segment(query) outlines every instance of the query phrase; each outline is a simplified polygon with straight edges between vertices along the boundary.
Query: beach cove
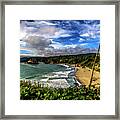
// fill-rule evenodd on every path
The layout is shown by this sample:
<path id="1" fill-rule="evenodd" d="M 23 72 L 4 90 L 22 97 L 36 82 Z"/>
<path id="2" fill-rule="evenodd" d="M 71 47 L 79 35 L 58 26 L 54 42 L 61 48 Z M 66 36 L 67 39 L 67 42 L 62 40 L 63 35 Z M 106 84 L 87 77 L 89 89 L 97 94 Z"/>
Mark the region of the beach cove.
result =
<path id="1" fill-rule="evenodd" d="M 92 71 L 90 68 L 86 67 L 82 68 L 83 67 L 76 67 L 76 71 L 75 76 L 77 81 L 81 83 L 83 85 L 87 86 L 88 87 L 89 86 L 91 77 Z M 93 75 L 92 84 L 90 84 L 96 86 L 94 87 L 99 87 L 100 85 L 100 72 L 96 71 L 94 71 Z"/>

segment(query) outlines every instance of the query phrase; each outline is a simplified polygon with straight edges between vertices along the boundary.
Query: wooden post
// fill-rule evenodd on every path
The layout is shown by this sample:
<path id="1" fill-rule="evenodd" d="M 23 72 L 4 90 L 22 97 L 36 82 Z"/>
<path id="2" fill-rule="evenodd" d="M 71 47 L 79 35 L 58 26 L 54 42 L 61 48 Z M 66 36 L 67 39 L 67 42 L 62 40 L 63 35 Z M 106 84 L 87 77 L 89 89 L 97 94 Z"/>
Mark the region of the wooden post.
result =
<path id="1" fill-rule="evenodd" d="M 92 72 L 90 80 L 89 89 L 92 83 L 93 75 L 95 67 L 95 63 L 100 49 L 100 43 L 98 49 L 98 50 L 96 54 L 95 55 L 95 56 L 92 68 Z"/>

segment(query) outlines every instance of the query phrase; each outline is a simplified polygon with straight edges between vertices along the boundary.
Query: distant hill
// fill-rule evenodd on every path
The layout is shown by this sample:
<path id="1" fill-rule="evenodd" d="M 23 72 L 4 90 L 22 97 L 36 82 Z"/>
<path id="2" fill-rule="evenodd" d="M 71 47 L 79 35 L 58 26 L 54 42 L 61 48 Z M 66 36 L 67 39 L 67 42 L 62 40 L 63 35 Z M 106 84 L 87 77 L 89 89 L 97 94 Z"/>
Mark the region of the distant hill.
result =
<path id="1" fill-rule="evenodd" d="M 62 63 L 71 64 L 77 64 L 83 67 L 87 67 L 92 68 L 93 63 L 96 53 L 89 53 L 87 54 L 72 55 L 55 56 L 49 57 L 22 57 L 20 58 L 20 62 L 26 62 L 32 58 L 33 59 L 37 60 L 39 62 L 44 62 L 46 64 L 64 64 Z M 97 71 L 98 70 L 99 72 L 100 64 L 100 54 L 98 54 L 96 61 L 95 67 Z"/>

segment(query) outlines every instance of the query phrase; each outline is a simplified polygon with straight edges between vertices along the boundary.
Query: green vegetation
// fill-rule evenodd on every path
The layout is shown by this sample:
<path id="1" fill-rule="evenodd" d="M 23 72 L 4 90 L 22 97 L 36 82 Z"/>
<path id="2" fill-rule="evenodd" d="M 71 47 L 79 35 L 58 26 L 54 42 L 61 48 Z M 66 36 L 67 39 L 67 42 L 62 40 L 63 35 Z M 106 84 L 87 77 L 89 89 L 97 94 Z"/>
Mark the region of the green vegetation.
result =
<path id="1" fill-rule="evenodd" d="M 76 87 L 62 88 L 58 88 L 42 87 L 42 85 L 34 84 L 33 86 L 31 83 L 20 81 L 20 99 L 23 100 L 99 100 L 100 98 L 100 88 L 96 88 L 95 86 L 90 86 L 90 88 L 88 88 L 84 86 Z M 94 60 L 96 54 L 94 53 L 89 53 L 89 54 L 71 55 L 58 56 L 46 57 L 37 57 L 21 58 L 21 62 L 26 62 L 30 59 L 32 58 L 38 61 L 39 62 L 44 62 L 46 64 L 72 64 L 83 67 L 87 67 L 92 68 L 92 67 Z M 99 53 L 95 62 L 95 69 L 96 71 L 100 71 L 100 55 Z"/>
<path id="2" fill-rule="evenodd" d="M 26 59 L 27 61 L 32 58 L 37 60 L 39 62 L 44 62 L 46 64 L 65 64 L 63 63 L 68 64 L 75 64 L 79 65 L 83 67 L 87 67 L 92 68 L 93 62 L 95 57 L 95 53 L 90 53 L 86 54 L 72 55 L 55 56 L 47 57 L 33 57 L 27 58 Z M 100 54 L 98 54 L 95 65 L 95 69 L 96 71 L 100 71 Z M 25 58 L 21 58 L 21 59 L 25 59 Z"/>
<path id="3" fill-rule="evenodd" d="M 40 85 L 36 84 L 32 85 L 31 83 L 27 82 L 20 81 L 20 99 L 23 100 L 100 100 L 100 88 L 96 88 L 93 86 L 89 87 L 91 88 L 86 88 L 85 86 L 65 88 L 64 89 L 60 88 L 55 88 L 43 87 Z"/>

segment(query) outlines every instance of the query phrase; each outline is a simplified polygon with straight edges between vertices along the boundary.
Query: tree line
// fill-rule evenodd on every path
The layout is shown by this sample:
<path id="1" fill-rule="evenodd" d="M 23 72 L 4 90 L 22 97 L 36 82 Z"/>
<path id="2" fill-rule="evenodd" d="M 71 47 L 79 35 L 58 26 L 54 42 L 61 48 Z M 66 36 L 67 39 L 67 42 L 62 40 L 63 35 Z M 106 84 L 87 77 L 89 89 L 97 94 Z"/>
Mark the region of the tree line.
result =
<path id="1" fill-rule="evenodd" d="M 46 64 L 75 64 L 82 67 L 87 67 L 92 68 L 93 63 L 96 53 L 90 53 L 86 54 L 72 55 L 62 55 L 58 56 L 42 57 L 25 57 L 20 59 L 21 62 L 26 62 L 30 59 L 32 58 L 33 59 L 37 60 L 38 62 L 42 62 Z M 98 54 L 97 57 L 95 64 L 95 70 L 100 71 L 100 54 Z"/>

